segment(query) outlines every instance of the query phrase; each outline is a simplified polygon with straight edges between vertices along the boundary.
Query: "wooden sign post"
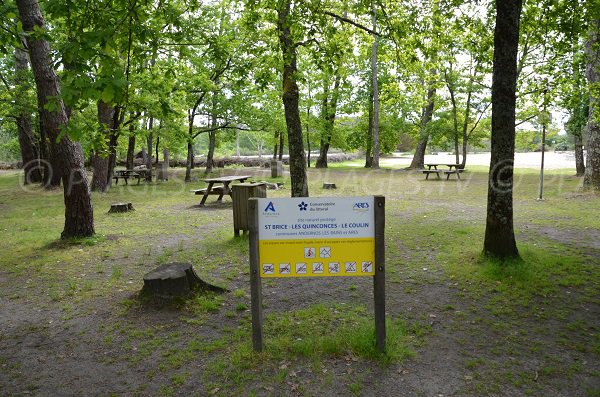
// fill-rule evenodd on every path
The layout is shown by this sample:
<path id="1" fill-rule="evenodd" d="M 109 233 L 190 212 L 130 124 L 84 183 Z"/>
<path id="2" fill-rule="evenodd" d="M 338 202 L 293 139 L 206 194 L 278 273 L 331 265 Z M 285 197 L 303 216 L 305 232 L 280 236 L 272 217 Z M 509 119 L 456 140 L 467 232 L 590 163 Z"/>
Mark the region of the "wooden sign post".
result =
<path id="1" fill-rule="evenodd" d="M 385 196 L 369 196 L 365 197 L 301 198 L 251 198 L 248 205 L 251 302 L 253 336 L 253 347 L 255 351 L 263 351 L 262 278 L 303 277 L 372 276 L 374 281 L 374 302 L 376 347 L 381 352 L 385 351 L 386 334 L 385 319 Z"/>

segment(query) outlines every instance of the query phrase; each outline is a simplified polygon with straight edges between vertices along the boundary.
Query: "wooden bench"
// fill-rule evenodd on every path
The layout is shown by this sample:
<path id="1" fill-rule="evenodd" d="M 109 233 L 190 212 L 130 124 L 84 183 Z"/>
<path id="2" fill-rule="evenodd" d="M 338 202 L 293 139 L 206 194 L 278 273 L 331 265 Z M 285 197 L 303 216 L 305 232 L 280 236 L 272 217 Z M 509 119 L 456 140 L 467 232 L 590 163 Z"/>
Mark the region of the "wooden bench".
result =
<path id="1" fill-rule="evenodd" d="M 430 174 L 436 174 L 437 178 L 440 179 L 440 173 L 444 171 L 440 170 L 434 169 L 421 169 L 423 170 L 419 170 L 425 174 L 426 174 L 426 180 L 427 180 Z"/>
<path id="2" fill-rule="evenodd" d="M 223 197 L 225 193 L 225 189 L 224 186 L 213 186 L 208 192 L 208 188 L 204 188 L 195 190 L 190 190 L 196 195 L 217 195 L 219 196 L 217 200 L 220 201 Z"/>
<path id="3" fill-rule="evenodd" d="M 131 178 L 137 178 L 137 183 L 139 186 L 140 180 L 140 174 L 135 172 L 120 171 L 116 171 L 114 174 L 113 178 L 115 181 L 115 185 L 119 185 L 118 184 L 119 179 L 124 179 L 124 180 L 127 186 L 128 184 L 128 179 Z"/>
<path id="4" fill-rule="evenodd" d="M 446 174 L 447 178 L 448 181 L 450 176 L 452 174 L 456 174 L 458 179 L 460 180 L 460 173 L 464 172 L 464 169 L 454 169 L 452 170 L 443 170 L 444 174 Z"/>

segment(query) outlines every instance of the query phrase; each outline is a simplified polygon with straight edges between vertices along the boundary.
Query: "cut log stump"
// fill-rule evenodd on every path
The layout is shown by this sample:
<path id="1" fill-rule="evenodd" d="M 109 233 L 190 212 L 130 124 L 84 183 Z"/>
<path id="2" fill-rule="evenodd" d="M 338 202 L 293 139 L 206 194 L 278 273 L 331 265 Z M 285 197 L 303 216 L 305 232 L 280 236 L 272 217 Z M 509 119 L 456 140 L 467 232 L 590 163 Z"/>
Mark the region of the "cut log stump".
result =
<path id="1" fill-rule="evenodd" d="M 132 203 L 114 203 L 116 204 L 111 204 L 111 207 L 108 213 L 121 213 L 125 212 L 134 211 L 134 207 L 133 209 Z"/>
<path id="2" fill-rule="evenodd" d="M 323 185 L 323 189 L 337 189 L 337 187 L 335 183 L 328 182 L 324 182 Z"/>
<path id="3" fill-rule="evenodd" d="M 210 291 L 220 293 L 228 292 L 223 288 L 209 284 L 200 278 L 194 270 L 192 265 L 188 263 L 168 263 L 158 267 L 144 276 L 144 285 L 142 291 L 143 295 L 163 298 L 182 297 L 198 291 Z"/>

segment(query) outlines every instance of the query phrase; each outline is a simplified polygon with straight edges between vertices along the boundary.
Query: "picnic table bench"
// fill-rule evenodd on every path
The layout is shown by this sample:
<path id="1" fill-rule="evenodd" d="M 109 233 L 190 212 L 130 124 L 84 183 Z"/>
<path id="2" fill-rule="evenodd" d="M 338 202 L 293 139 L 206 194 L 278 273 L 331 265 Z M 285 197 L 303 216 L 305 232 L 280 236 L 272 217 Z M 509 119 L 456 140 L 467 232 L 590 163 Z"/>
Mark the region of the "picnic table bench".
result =
<path id="1" fill-rule="evenodd" d="M 426 175 L 426 181 L 430 174 L 435 174 L 439 180 L 440 178 L 440 173 L 446 174 L 446 180 L 449 180 L 450 175 L 455 174 L 459 180 L 460 178 L 460 174 L 465 170 L 457 167 L 461 164 L 436 164 L 433 163 L 429 164 L 425 164 L 429 169 L 425 169 L 419 170 Z M 449 168 L 447 170 L 443 169 L 438 169 L 438 166 L 445 166 Z"/>
<path id="2" fill-rule="evenodd" d="M 204 182 L 208 183 L 208 186 L 204 188 L 193 190 L 191 191 L 197 195 L 203 195 L 199 205 L 203 207 L 209 195 L 218 195 L 217 201 L 221 201 L 224 195 L 226 194 L 232 197 L 232 191 L 229 185 L 233 182 L 238 181 L 242 183 L 246 181 L 251 176 L 247 175 L 240 176 L 225 176 L 213 178 L 204 179 Z M 213 186 L 216 184 L 221 184 L 221 186 Z"/>

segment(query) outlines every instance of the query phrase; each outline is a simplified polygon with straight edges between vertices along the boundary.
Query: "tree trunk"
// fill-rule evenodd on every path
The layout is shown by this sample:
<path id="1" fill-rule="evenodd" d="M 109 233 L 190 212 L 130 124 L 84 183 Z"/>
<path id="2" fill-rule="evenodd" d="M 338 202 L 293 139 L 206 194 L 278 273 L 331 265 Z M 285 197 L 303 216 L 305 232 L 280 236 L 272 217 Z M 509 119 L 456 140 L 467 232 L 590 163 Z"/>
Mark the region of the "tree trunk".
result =
<path id="1" fill-rule="evenodd" d="M 377 59 L 378 37 L 375 33 L 373 36 L 372 59 L 372 70 L 373 92 L 373 156 L 371 168 L 375 169 L 379 169 L 379 102 L 379 91 L 378 82 Z M 372 17 L 373 31 L 376 32 L 376 10 L 375 1 L 372 1 Z"/>
<path id="2" fill-rule="evenodd" d="M 153 139 L 153 119 L 152 115 L 149 119 L 148 126 L 148 131 L 147 142 L 148 150 L 147 154 L 148 156 L 145 163 L 146 167 L 148 170 L 152 170 Z M 151 173 L 150 171 L 147 175 L 146 180 L 151 183 L 152 178 Z"/>
<path id="3" fill-rule="evenodd" d="M 193 160 L 193 145 L 190 139 L 192 138 L 188 138 L 187 149 L 187 156 L 186 167 L 185 182 L 191 182 L 191 172 Z"/>
<path id="4" fill-rule="evenodd" d="M 497 14 L 494 36 L 494 52 L 492 86 L 492 116 L 491 157 L 489 177 L 486 227 L 484 245 L 484 255 L 491 257 L 496 257 L 501 259 L 519 257 L 514 234 L 513 223 L 513 175 L 515 140 L 515 114 L 517 71 L 517 57 L 519 38 L 519 23 L 522 4 L 522 0 L 496 1 Z"/>
<path id="5" fill-rule="evenodd" d="M 212 107 L 211 122 L 210 126 L 212 130 L 209 133 L 209 144 L 206 165 L 205 174 L 212 172 L 214 164 L 214 155 L 216 144 L 216 129 L 218 121 L 217 106 L 218 105 L 217 100 L 216 92 L 213 92 L 212 97 Z"/>
<path id="6" fill-rule="evenodd" d="M 167 166 L 165 167 L 169 167 L 170 163 L 169 165 L 170 158 L 169 160 L 169 152 L 168 148 L 165 148 L 163 151 L 163 163 Z"/>
<path id="7" fill-rule="evenodd" d="M 373 160 L 372 153 L 373 131 L 373 95 L 372 84 L 371 87 L 369 96 L 368 113 L 368 123 L 367 138 L 365 152 L 365 168 L 371 168 Z"/>
<path id="8" fill-rule="evenodd" d="M 454 132 L 454 141 L 455 159 L 455 163 L 459 164 L 460 160 L 459 155 L 459 133 L 458 129 L 457 106 L 454 88 L 450 80 L 451 76 L 448 75 L 447 71 L 445 71 L 446 84 L 450 95 L 452 107 L 453 122 Z"/>
<path id="9" fill-rule="evenodd" d="M 327 159 L 328 143 L 327 139 L 328 135 L 329 100 L 330 84 L 330 79 L 329 72 L 325 72 L 323 79 L 323 95 L 321 103 L 321 127 L 319 151 L 319 156 L 318 156 L 315 164 L 315 168 L 327 168 Z"/>
<path id="10" fill-rule="evenodd" d="M 65 223 L 61 238 L 82 237 L 94 235 L 93 209 L 87 176 L 84 168 L 83 153 L 81 146 L 71 141 L 66 135 L 57 140 L 62 128 L 68 121 L 63 102 L 60 98 L 60 85 L 57 75 L 52 67 L 50 47 L 43 35 L 33 34 L 34 27 L 45 32 L 45 21 L 36 0 L 16 0 L 24 32 L 29 33 L 27 40 L 31 62 L 37 88 L 38 102 L 42 105 L 46 105 L 48 98 L 55 98 L 55 110 L 50 111 L 44 106 L 40 107 L 44 126 L 51 141 L 55 142 L 54 147 L 64 188 L 65 216 Z"/>
<path id="11" fill-rule="evenodd" d="M 118 143 L 119 133 L 119 128 L 122 123 L 124 119 L 124 111 L 119 107 L 113 107 L 113 116 L 109 132 L 108 143 L 108 149 L 109 153 L 108 158 L 107 184 L 109 188 L 112 186 L 112 178 L 116 164 L 116 152 Z"/>
<path id="12" fill-rule="evenodd" d="M 435 69 L 431 75 L 431 79 L 429 83 L 429 87 L 427 95 L 427 104 L 423 110 L 420 131 L 420 136 L 411 165 L 408 167 L 411 169 L 420 169 L 424 168 L 424 159 L 429 138 L 428 125 L 432 118 L 435 102 L 434 104 L 436 91 L 433 80 L 436 73 Z"/>
<path id="13" fill-rule="evenodd" d="M 128 145 L 127 153 L 126 168 L 129 169 L 133 169 L 134 165 L 135 145 L 136 141 L 135 130 L 135 123 L 132 122 L 129 126 L 129 130 Z"/>
<path id="14" fill-rule="evenodd" d="M 593 87 L 589 93 L 589 111 L 587 131 L 587 157 L 583 184 L 586 189 L 600 190 L 600 94 L 596 88 L 600 83 L 600 19 L 594 19 L 590 25 L 589 37 L 586 41 L 585 47 L 586 57 L 586 74 L 589 87 Z"/>
<path id="15" fill-rule="evenodd" d="M 306 161 L 303 144 L 303 137 L 299 112 L 299 91 L 297 83 L 297 63 L 296 46 L 293 40 L 291 32 L 291 26 L 292 22 L 290 16 L 291 0 L 284 0 L 278 11 L 278 19 L 277 24 L 279 33 L 279 37 L 283 58 L 283 70 L 282 99 L 284 107 L 288 137 L 289 158 L 289 162 L 291 182 L 291 193 L 292 197 L 309 197 L 306 169 Z"/>
<path id="16" fill-rule="evenodd" d="M 159 161 L 159 152 L 160 136 L 158 136 L 156 140 L 155 151 L 155 160 L 154 164 L 157 165 Z M 159 129 L 160 131 L 160 126 Z"/>
<path id="17" fill-rule="evenodd" d="M 282 161 L 283 159 L 283 154 L 285 141 L 285 137 L 283 132 L 280 132 L 279 135 L 279 150 L 278 157 L 279 161 Z"/>
<path id="18" fill-rule="evenodd" d="M 193 153 L 193 143 L 194 139 L 193 132 L 193 124 L 195 116 L 195 111 L 188 111 L 188 123 L 187 150 L 186 167 L 185 182 L 191 182 L 191 170 L 193 167 L 193 160 L 194 162 Z"/>
<path id="19" fill-rule="evenodd" d="M 276 130 L 274 134 L 274 142 L 273 159 L 276 160 L 278 155 L 278 151 L 279 139 L 280 132 Z"/>
<path id="20" fill-rule="evenodd" d="M 206 163 L 206 166 L 205 173 L 209 173 L 213 171 L 214 163 L 214 154 L 216 143 L 216 131 L 209 131 L 209 145 Z"/>
<path id="21" fill-rule="evenodd" d="M 46 128 L 43 113 L 44 102 L 38 93 L 37 97 L 38 101 L 38 115 L 39 119 L 41 143 L 42 147 L 45 147 L 45 153 L 46 153 L 44 165 L 45 165 L 44 172 L 44 187 L 49 190 L 55 189 L 61 186 L 62 176 L 60 170 L 60 166 L 55 147 L 56 143 L 51 138 Z"/>
<path id="22" fill-rule="evenodd" d="M 460 169 L 464 169 L 466 166 L 467 153 L 469 133 L 468 135 L 468 127 L 472 97 L 472 87 L 474 76 L 473 76 L 469 86 L 469 90 L 467 98 L 465 113 L 465 118 L 463 123 L 462 138 L 462 143 L 463 151 L 462 160 L 461 164 Z"/>
<path id="23" fill-rule="evenodd" d="M 585 163 L 583 149 L 583 145 L 581 133 L 579 134 L 574 134 L 575 152 L 576 172 L 576 176 L 580 177 L 585 175 Z"/>
<path id="24" fill-rule="evenodd" d="M 52 168 L 50 162 L 49 144 L 42 121 L 41 116 L 38 110 L 38 119 L 39 136 L 40 158 L 43 170 L 42 181 L 44 188 L 50 188 L 53 177 L 52 174 Z M 58 179 L 58 183 L 60 184 L 60 179 Z"/>
<path id="25" fill-rule="evenodd" d="M 105 192 L 108 190 L 110 177 L 108 174 L 109 164 L 109 157 L 105 151 L 95 150 L 93 156 L 92 154 L 91 162 L 93 169 L 93 175 L 91 185 L 91 190 L 98 192 Z M 106 140 L 110 140 L 111 130 L 114 113 L 114 108 L 108 104 L 102 101 L 98 101 L 97 106 L 98 120 L 103 129 L 103 134 Z"/>
<path id="26" fill-rule="evenodd" d="M 339 95 L 339 91 L 341 80 L 340 72 L 338 69 L 335 74 L 334 86 L 331 95 L 331 100 L 329 100 L 328 95 L 324 95 L 323 117 L 324 127 L 324 136 L 322 136 L 320 148 L 320 153 L 316 163 L 316 168 L 328 168 L 328 151 L 330 147 L 335 125 L 335 120 L 337 112 L 337 106 Z M 329 85 L 329 80 L 325 78 L 325 84 Z M 329 92 L 328 88 L 325 92 Z"/>
<path id="27" fill-rule="evenodd" d="M 19 142 L 24 173 L 24 184 L 37 183 L 42 183 L 42 175 L 39 160 L 38 150 L 34 140 L 31 112 L 27 110 L 26 104 L 22 103 L 25 96 L 20 95 L 25 89 L 24 84 L 28 68 L 28 64 L 26 52 L 20 48 L 15 48 L 15 84 L 18 91 L 16 97 L 16 102 L 18 113 L 16 120 Z"/>

